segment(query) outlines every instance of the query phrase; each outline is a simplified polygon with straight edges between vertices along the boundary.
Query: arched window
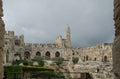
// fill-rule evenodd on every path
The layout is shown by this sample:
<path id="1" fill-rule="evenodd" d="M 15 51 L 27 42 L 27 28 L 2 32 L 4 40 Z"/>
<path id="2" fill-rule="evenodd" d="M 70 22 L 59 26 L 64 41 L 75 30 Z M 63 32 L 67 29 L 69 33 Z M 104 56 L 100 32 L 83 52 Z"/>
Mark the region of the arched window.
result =
<path id="1" fill-rule="evenodd" d="M 88 61 L 88 57 L 89 58 L 87 54 L 86 59 L 86 61 Z"/>
<path id="2" fill-rule="evenodd" d="M 98 59 L 95 57 L 94 60 L 95 61 Z"/>
<path id="3" fill-rule="evenodd" d="M 104 62 L 105 62 L 109 61 L 107 60 L 107 56 L 104 56 Z"/>
<path id="4" fill-rule="evenodd" d="M 75 53 L 71 54 L 74 55 L 75 55 Z"/>
<path id="5" fill-rule="evenodd" d="M 45 55 L 47 58 L 50 58 L 50 52 L 48 50 Z"/>
<path id="6" fill-rule="evenodd" d="M 8 64 L 9 60 L 9 50 L 7 50 L 6 57 L 6 61 Z"/>
<path id="7" fill-rule="evenodd" d="M 55 57 L 60 57 L 60 53 L 58 51 L 55 53 Z"/>
<path id="8" fill-rule="evenodd" d="M 30 59 L 30 52 L 26 51 L 24 54 L 24 59 Z"/>
<path id="9" fill-rule="evenodd" d="M 36 56 L 41 56 L 41 53 L 38 51 L 36 54 Z"/>
<path id="10" fill-rule="evenodd" d="M 87 60 L 86 59 L 85 55 L 83 58 L 83 61 Z"/>

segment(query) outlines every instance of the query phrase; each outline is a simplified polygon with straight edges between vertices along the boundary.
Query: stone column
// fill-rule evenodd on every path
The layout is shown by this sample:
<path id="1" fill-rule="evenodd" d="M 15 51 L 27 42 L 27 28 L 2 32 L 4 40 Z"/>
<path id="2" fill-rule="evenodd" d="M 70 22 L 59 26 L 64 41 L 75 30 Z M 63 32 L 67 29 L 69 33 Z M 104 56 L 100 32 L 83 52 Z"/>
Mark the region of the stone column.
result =
<path id="1" fill-rule="evenodd" d="M 112 52 L 113 56 L 113 69 L 115 76 L 116 74 L 117 79 L 120 79 L 120 0 L 114 0 L 114 14 L 115 28 L 115 37 L 112 51 L 113 53 Z"/>
<path id="2" fill-rule="evenodd" d="M 3 13 L 2 4 L 2 0 L 0 0 L 0 79 L 4 78 L 3 77 L 3 52 L 4 40 L 4 36 L 5 32 L 4 23 L 2 19 Z"/>

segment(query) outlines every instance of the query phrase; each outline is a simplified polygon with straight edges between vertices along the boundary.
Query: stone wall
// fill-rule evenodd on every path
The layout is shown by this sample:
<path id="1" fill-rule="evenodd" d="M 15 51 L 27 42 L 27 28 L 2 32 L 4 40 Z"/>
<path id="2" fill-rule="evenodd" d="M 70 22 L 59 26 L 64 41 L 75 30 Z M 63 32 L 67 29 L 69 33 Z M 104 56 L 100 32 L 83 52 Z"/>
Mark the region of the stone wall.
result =
<path id="1" fill-rule="evenodd" d="M 117 78 L 118 79 L 120 79 L 120 0 L 114 0 L 114 14 L 115 28 L 115 37 L 113 47 L 113 70 Z"/>
<path id="2" fill-rule="evenodd" d="M 4 65 L 10 65 L 12 62 L 13 61 L 15 60 L 15 54 L 17 53 L 21 54 L 23 60 L 24 59 L 33 59 L 37 54 L 38 52 L 41 57 L 47 57 L 45 58 L 50 57 L 48 58 L 63 57 L 64 59 L 68 59 L 72 57 L 71 56 L 72 52 L 70 46 L 71 48 L 70 33 L 70 27 L 68 27 L 66 36 L 67 36 L 65 40 L 65 37 L 63 40 L 62 36 L 60 36 L 54 41 L 56 42 L 51 44 L 47 44 L 43 43 L 45 44 L 31 43 L 24 43 L 24 35 L 19 36 L 15 35 L 14 31 L 10 31 L 6 32 L 4 36 L 5 40 L 3 41 L 5 41 L 4 50 Z M 47 53 L 49 53 L 49 56 L 47 56 Z M 69 44 L 69 45 L 67 44 L 68 42 Z"/>
<path id="3" fill-rule="evenodd" d="M 2 67 L 3 61 L 3 46 L 4 44 L 3 45 L 4 41 L 4 35 L 5 31 L 4 27 L 4 23 L 2 19 L 3 13 L 2 4 L 2 0 L 0 0 L 0 79 L 2 79 L 3 75 L 3 65 Z"/>
<path id="4" fill-rule="evenodd" d="M 80 57 L 82 61 L 93 61 L 106 62 L 111 62 L 112 64 L 112 43 L 101 43 L 103 44 L 99 44 L 92 46 L 84 48 L 81 48 L 73 49 L 73 56 Z"/>

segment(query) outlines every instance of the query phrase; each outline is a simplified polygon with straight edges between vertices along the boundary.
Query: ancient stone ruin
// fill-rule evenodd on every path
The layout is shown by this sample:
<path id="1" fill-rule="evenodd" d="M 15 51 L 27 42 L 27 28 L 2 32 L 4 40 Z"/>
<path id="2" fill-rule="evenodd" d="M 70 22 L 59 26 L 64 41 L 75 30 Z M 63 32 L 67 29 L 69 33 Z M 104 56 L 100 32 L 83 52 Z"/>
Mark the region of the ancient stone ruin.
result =
<path id="1" fill-rule="evenodd" d="M 2 4 L 2 0 L 0 0 L 0 79 L 2 79 L 3 75 L 3 64 L 2 66 L 3 62 L 3 51 L 4 39 L 4 35 L 5 31 L 4 27 L 4 23 L 2 19 L 3 13 Z"/>
<path id="2" fill-rule="evenodd" d="M 29 60 L 29 61 L 35 58 L 36 57 L 44 57 L 45 63 L 47 63 L 43 66 L 48 67 L 53 67 L 54 68 L 57 67 L 52 65 L 55 64 L 51 59 L 53 58 L 60 57 L 65 59 L 64 63 L 60 65 L 62 66 L 58 68 L 65 72 L 69 71 L 70 72 L 79 72 L 77 76 L 77 74 L 68 74 L 73 78 L 80 78 L 80 73 L 86 75 L 84 74 L 89 74 L 95 79 L 99 79 L 97 78 L 104 79 L 106 78 L 113 79 L 112 66 L 112 43 L 105 43 L 94 45 L 95 46 L 76 48 L 71 46 L 70 35 L 71 37 L 70 31 L 70 27 L 69 27 L 66 32 L 66 38 L 62 38 L 62 36 L 59 36 L 56 38 L 54 43 L 49 44 L 43 43 L 45 44 L 33 43 L 25 43 L 24 40 L 24 35 L 20 35 L 20 36 L 15 35 L 14 31 L 10 31 L 6 32 L 4 38 L 5 38 L 4 42 L 5 42 L 3 50 L 3 64 L 6 66 L 11 65 L 15 65 L 12 63 L 21 59 L 24 60 Z M 79 59 L 78 63 L 74 64 L 71 60 L 74 58 L 78 58 Z M 23 63 L 19 63 L 18 65 L 22 64 Z M 49 60 L 45 59 L 48 58 L 49 58 Z M 99 69 L 99 72 L 96 70 Z M 68 78 L 67 78 L 65 79 L 70 79 Z M 66 70 L 68 71 L 65 71 Z"/>
<path id="3" fill-rule="evenodd" d="M 113 70 L 117 78 L 118 79 L 120 79 L 120 0 L 114 0 L 114 14 L 115 28 L 115 37 L 113 47 L 113 56 L 112 54 L 113 58 Z M 2 4 L 2 0 L 0 0 L 0 79 L 4 78 L 3 77 L 3 65 L 2 67 L 3 61 L 3 52 L 2 54 L 3 50 L 4 40 L 3 41 L 4 37 L 5 30 L 4 27 L 4 23 L 2 19 L 3 13 Z M 87 57 L 86 59 L 88 59 Z"/>
<path id="4" fill-rule="evenodd" d="M 113 51 L 113 70 L 117 78 L 118 79 L 120 79 L 120 0 L 114 0 L 114 14 L 115 28 L 115 37 L 114 42 L 113 49 L 112 53 Z"/>

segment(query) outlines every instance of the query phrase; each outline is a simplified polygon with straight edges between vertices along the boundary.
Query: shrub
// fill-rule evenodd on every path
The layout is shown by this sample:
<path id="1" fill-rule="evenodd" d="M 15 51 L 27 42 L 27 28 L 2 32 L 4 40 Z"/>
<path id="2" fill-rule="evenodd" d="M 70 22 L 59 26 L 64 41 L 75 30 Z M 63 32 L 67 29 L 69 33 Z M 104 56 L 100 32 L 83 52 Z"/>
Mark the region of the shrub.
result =
<path id="1" fill-rule="evenodd" d="M 77 64 L 79 60 L 79 58 L 77 57 L 73 57 L 72 60 L 74 64 Z"/>
<path id="2" fill-rule="evenodd" d="M 23 67 L 17 66 L 5 66 L 4 68 L 4 72 L 6 76 L 7 79 L 17 79 L 15 78 L 20 79 L 21 79 L 23 74 L 21 73 L 23 73 L 22 68 Z"/>
<path id="3" fill-rule="evenodd" d="M 62 64 L 64 60 L 64 58 L 58 57 L 51 59 L 58 65 Z"/>
<path id="4" fill-rule="evenodd" d="M 44 66 L 44 58 L 39 56 L 37 56 L 33 59 L 31 60 L 33 61 L 37 61 L 39 65 L 40 66 Z"/>
<path id="5" fill-rule="evenodd" d="M 32 78 L 36 77 L 36 78 L 40 77 L 53 78 L 64 78 L 64 75 L 61 73 L 56 73 L 55 74 L 54 69 L 50 68 L 40 67 L 36 66 L 38 67 L 34 66 L 5 66 L 4 69 L 4 71 L 7 75 L 7 77 L 5 78 L 10 79 L 23 79 L 23 73 L 26 72 L 30 73 L 31 77 L 34 77 Z"/>

